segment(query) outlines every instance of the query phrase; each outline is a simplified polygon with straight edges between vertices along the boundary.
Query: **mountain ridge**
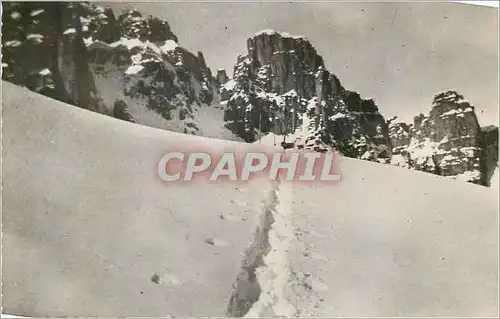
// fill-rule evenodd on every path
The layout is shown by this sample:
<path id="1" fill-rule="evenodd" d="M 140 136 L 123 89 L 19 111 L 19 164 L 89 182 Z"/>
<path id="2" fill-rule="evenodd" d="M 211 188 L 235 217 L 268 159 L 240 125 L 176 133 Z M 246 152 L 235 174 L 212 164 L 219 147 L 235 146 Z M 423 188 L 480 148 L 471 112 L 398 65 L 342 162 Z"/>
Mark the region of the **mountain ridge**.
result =
<path id="1" fill-rule="evenodd" d="M 359 93 L 345 88 L 338 77 L 326 68 L 322 57 L 307 38 L 273 30 L 262 30 L 247 39 L 247 53 L 237 57 L 231 79 L 222 68 L 213 72 L 207 65 L 202 52 L 193 53 L 183 48 L 167 21 L 150 16 L 143 16 L 138 10 L 128 9 L 116 15 L 110 8 L 87 3 L 5 3 L 4 8 L 2 78 L 61 101 L 138 124 L 189 134 L 255 142 L 270 134 L 278 137 L 283 146 L 323 152 L 333 149 L 346 156 L 425 171 L 429 173 L 457 178 L 487 186 L 498 162 L 498 128 L 480 128 L 472 104 L 465 105 L 456 91 L 440 92 L 440 105 L 432 105 L 429 116 L 418 115 L 412 125 L 395 123 L 394 119 L 386 119 L 373 99 L 362 98 Z M 445 137 L 454 141 L 444 145 L 439 144 Z M 33 50 L 41 53 L 34 58 Z M 445 112 L 436 112 L 444 106 Z M 430 136 L 437 133 L 441 139 Z"/>

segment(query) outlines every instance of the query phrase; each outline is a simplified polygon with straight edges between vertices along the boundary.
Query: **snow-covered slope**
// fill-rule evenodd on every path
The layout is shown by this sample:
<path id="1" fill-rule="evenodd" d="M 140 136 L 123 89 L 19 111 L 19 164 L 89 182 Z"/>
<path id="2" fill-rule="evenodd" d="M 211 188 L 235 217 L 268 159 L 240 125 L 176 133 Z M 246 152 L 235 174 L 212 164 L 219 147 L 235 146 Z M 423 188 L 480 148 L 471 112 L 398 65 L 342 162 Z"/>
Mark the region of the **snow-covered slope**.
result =
<path id="1" fill-rule="evenodd" d="M 277 235 L 284 239 L 277 243 L 276 253 L 270 253 L 264 261 L 271 266 L 263 269 L 261 277 L 265 283 L 270 274 L 278 274 L 286 279 L 271 279 L 270 289 L 279 302 L 271 302 L 271 307 L 263 307 L 253 314 L 264 316 L 279 314 L 288 316 L 341 317 L 409 317 L 413 316 L 466 317 L 484 317 L 498 315 L 498 191 L 421 172 L 345 158 L 337 165 L 343 179 L 337 184 L 329 187 L 281 184 L 278 197 L 287 199 L 287 206 L 277 213 L 280 217 L 274 225 Z"/>
<path id="2" fill-rule="evenodd" d="M 168 185 L 161 184 L 155 176 L 157 160 L 168 149 L 209 149 L 213 151 L 254 149 L 262 146 L 201 138 L 143 127 L 69 106 L 3 82 L 3 312 L 19 315 L 42 316 L 183 316 L 262 315 L 307 316 L 495 316 L 498 311 L 498 228 L 497 194 L 490 189 L 421 172 L 343 157 L 337 165 L 344 179 L 333 185 L 271 184 L 262 180 L 243 184 L 194 182 Z"/>
<path id="3" fill-rule="evenodd" d="M 192 137 L 144 127 L 86 111 L 70 106 L 3 82 L 3 170 L 3 306 L 6 313 L 32 316 L 162 316 L 166 315 L 219 316 L 224 315 L 245 248 L 251 240 L 262 205 L 269 189 L 267 183 L 223 184 L 195 183 L 163 185 L 156 176 L 157 162 L 166 150 L 186 150 L 186 145 L 199 146 L 219 153 L 224 148 L 235 149 L 250 145 Z"/>

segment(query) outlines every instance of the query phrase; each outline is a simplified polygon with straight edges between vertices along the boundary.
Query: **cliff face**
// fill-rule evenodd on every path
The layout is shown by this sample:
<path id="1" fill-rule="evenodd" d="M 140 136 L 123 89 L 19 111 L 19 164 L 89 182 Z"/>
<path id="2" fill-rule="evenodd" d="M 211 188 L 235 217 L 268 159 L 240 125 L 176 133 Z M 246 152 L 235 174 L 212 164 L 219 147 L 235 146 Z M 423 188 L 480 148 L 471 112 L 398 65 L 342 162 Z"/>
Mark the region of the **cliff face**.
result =
<path id="1" fill-rule="evenodd" d="M 167 22 L 150 16 L 144 17 L 137 11 L 127 11 L 116 17 L 110 9 L 84 3 L 35 3 L 4 3 L 3 33 L 4 79 L 65 102 L 122 119 L 154 127 L 192 134 L 199 134 L 196 110 L 203 105 L 210 104 L 214 97 L 215 82 L 201 52 L 193 54 L 179 45 Z"/>
<path id="2" fill-rule="evenodd" d="M 483 174 L 484 180 L 483 184 L 486 186 L 493 186 L 492 183 L 494 183 L 493 176 L 498 167 L 498 144 L 499 134 L 498 127 L 494 126 L 489 126 L 481 128 L 481 167 Z M 496 182 L 498 183 L 498 179 Z"/>
<path id="3" fill-rule="evenodd" d="M 390 155 L 390 144 L 387 125 L 373 100 L 363 100 L 357 93 L 345 90 L 336 76 L 325 69 L 323 59 L 307 39 L 273 31 L 264 31 L 247 40 L 247 55 L 238 57 L 231 80 L 221 86 L 221 99 L 225 107 L 225 121 L 228 128 L 248 142 L 256 141 L 262 134 L 273 133 L 290 137 L 287 142 L 292 142 L 299 148 L 313 149 L 323 151 L 333 147 L 348 156 L 383 162 L 388 162 Z"/>
<path id="4" fill-rule="evenodd" d="M 86 30 L 81 22 L 85 13 L 84 8 L 77 4 L 71 3 L 37 3 L 33 2 L 13 3 L 3 3 L 3 24 L 2 28 L 3 78 L 16 84 L 26 86 L 30 89 L 65 102 L 71 103 L 87 109 L 99 112 L 106 112 L 103 102 L 95 85 L 94 79 L 85 57 L 86 49 L 83 39 L 83 34 Z M 65 36 L 70 32 L 75 36 L 69 37 Z"/>
<path id="5" fill-rule="evenodd" d="M 119 39 L 110 43 L 93 36 L 86 38 L 89 55 L 89 62 L 96 75 L 96 80 L 100 86 L 109 91 L 105 98 L 107 104 L 112 106 L 116 113 L 115 106 L 122 113 L 128 114 L 127 118 L 137 123 L 154 127 L 192 134 L 197 134 L 199 128 L 196 119 L 196 111 L 199 106 L 211 103 L 214 96 L 214 82 L 210 71 L 201 52 L 195 55 L 184 49 L 176 42 L 177 38 L 170 30 L 168 24 L 164 21 L 149 17 L 145 18 L 138 11 L 126 11 L 118 17 L 119 26 L 123 29 Z"/>
<path id="6" fill-rule="evenodd" d="M 420 115 L 415 117 L 413 125 L 408 125 L 404 123 L 395 123 L 390 125 L 390 134 L 393 147 L 393 164 L 444 176 L 449 176 L 466 181 L 483 185 L 489 185 L 489 180 L 496 166 L 498 147 L 498 128 L 493 127 L 482 129 L 479 125 L 473 106 L 468 102 L 463 100 L 463 96 L 453 91 L 448 91 L 436 95 L 432 108 L 428 116 Z"/>

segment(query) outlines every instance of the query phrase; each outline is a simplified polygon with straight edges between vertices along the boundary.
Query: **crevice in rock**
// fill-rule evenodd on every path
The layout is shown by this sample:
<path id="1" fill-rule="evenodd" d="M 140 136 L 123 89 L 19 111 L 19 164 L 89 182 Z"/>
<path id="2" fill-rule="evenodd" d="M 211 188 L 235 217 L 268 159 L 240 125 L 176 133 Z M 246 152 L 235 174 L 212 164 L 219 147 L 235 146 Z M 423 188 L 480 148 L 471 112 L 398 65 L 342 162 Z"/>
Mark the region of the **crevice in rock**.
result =
<path id="1" fill-rule="evenodd" d="M 271 249 L 269 241 L 269 232 L 274 222 L 274 213 L 279 200 L 277 194 L 279 187 L 278 183 L 270 190 L 268 198 L 264 204 L 263 211 L 260 217 L 260 221 L 255 232 L 254 239 L 245 252 L 245 256 L 242 263 L 241 270 L 236 279 L 235 283 L 233 284 L 234 290 L 231 296 L 226 312 L 227 317 L 244 317 L 252 307 L 259 299 L 261 292 L 261 287 L 258 281 L 256 270 L 260 267 L 265 266 L 264 261 L 264 257 L 268 254 Z"/>

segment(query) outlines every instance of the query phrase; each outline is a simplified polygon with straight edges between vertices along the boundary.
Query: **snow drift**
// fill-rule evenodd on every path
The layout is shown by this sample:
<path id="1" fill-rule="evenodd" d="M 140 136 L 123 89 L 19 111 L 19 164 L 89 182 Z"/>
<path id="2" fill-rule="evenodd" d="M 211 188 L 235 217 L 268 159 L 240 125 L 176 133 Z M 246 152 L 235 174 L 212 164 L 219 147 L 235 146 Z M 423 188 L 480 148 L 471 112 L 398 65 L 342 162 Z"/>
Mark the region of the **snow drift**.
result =
<path id="1" fill-rule="evenodd" d="M 157 162 L 166 148 L 200 145 L 215 152 L 231 149 L 242 150 L 266 146 L 231 142 L 178 134 L 141 126 L 82 110 L 3 82 L 3 306 L 6 313 L 29 316 L 229 316 L 495 316 L 498 312 L 498 226 L 497 193 L 491 189 L 397 167 L 344 158 L 338 163 L 343 180 L 332 185 L 275 184 L 260 179 L 244 184 L 228 183 L 210 184 L 202 182 L 163 185 L 155 175 Z"/>

